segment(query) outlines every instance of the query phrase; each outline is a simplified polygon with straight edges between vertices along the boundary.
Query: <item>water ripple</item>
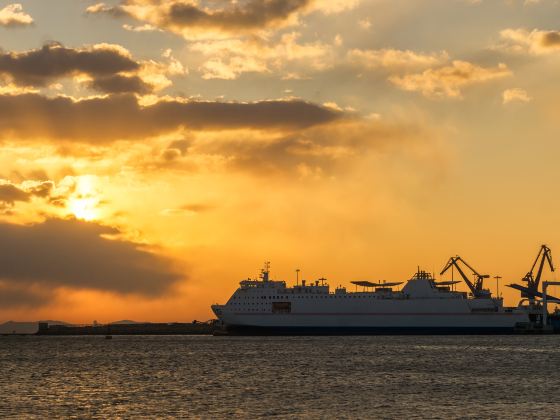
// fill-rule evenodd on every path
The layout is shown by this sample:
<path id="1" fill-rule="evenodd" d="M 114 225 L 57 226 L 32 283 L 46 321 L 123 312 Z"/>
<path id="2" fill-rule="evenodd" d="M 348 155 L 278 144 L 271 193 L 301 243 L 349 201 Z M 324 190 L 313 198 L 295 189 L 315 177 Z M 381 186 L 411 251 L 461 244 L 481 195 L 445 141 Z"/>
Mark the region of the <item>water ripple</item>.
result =
<path id="1" fill-rule="evenodd" d="M 556 374 L 560 368 L 560 336 L 530 336 L 398 337 L 269 337 L 145 336 L 114 337 L 112 341 L 99 337 L 0 337 L 0 417 L 5 418 L 33 417 L 38 418 L 246 418 L 265 417 L 288 418 L 509 418 L 515 417 L 556 418 L 560 416 L 559 380 Z"/>

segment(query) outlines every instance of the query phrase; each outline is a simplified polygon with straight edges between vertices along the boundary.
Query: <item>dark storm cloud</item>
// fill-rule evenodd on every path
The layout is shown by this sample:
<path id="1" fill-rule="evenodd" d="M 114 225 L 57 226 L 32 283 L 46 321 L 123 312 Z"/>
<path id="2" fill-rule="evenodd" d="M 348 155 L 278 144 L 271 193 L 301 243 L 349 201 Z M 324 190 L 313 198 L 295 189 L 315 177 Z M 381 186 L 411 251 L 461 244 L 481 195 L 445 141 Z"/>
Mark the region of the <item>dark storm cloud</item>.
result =
<path id="1" fill-rule="evenodd" d="M 560 31 L 549 31 L 545 33 L 544 33 L 541 40 L 541 43 L 543 47 L 556 47 L 560 46 Z"/>
<path id="2" fill-rule="evenodd" d="M 247 103 L 161 101 L 149 106 L 141 107 L 133 95 L 114 95 L 106 97 L 75 101 L 67 97 L 50 98 L 36 94 L 24 94 L 20 95 L 0 95 L 0 137 L 64 139 L 106 142 L 121 139 L 146 138 L 175 130 L 182 127 L 193 130 L 217 130 L 246 128 L 257 129 L 294 130 L 327 123 L 341 118 L 343 114 L 328 108 L 300 100 L 284 101 L 278 100 Z"/>
<path id="3" fill-rule="evenodd" d="M 309 0 L 252 0 L 243 4 L 242 6 L 236 5 L 229 9 L 225 9 L 213 11 L 208 11 L 197 6 L 191 4 L 179 2 L 173 4 L 162 18 L 164 25 L 171 25 L 181 27 L 204 27 L 217 28 L 225 30 L 264 28 L 271 24 L 288 19 L 291 15 L 309 4 Z"/>
<path id="4" fill-rule="evenodd" d="M 54 184 L 50 181 L 41 181 L 30 184 L 24 188 L 24 187 L 6 181 L 2 181 L 5 183 L 0 183 L 0 202 L 6 203 L 12 205 L 17 201 L 24 202 L 29 201 L 34 196 L 44 198 L 49 197 Z"/>
<path id="5" fill-rule="evenodd" d="M 42 290 L 40 291 L 27 288 L 12 284 L 0 282 L 0 308 L 33 307 L 42 306 L 50 302 L 53 296 L 52 291 L 46 290 Z"/>
<path id="6" fill-rule="evenodd" d="M 194 102 L 184 103 L 173 101 L 159 103 L 151 107 L 149 113 L 158 121 L 173 125 L 183 121 L 188 128 L 199 129 L 254 128 L 258 129 L 273 128 L 303 128 L 318 124 L 324 124 L 337 118 L 342 114 L 328 108 L 300 100 L 284 101 L 279 100 L 248 103 L 208 102 Z"/>
<path id="7" fill-rule="evenodd" d="M 205 137 L 193 141 L 185 153 L 180 153 L 177 149 L 169 148 L 165 151 L 176 151 L 170 160 L 164 155 L 154 167 L 189 171 L 196 170 L 196 156 L 216 158 L 230 169 L 254 173 L 260 176 L 272 176 L 279 175 L 296 176 L 313 174 L 342 172 L 353 168 L 357 160 L 371 153 L 385 153 L 389 151 L 398 152 L 407 150 L 410 145 L 421 143 L 436 135 L 426 126 L 410 122 L 388 122 L 355 118 L 345 118 L 333 124 L 313 127 L 270 138 L 259 136 L 241 135 Z"/>
<path id="8" fill-rule="evenodd" d="M 92 80 L 89 85 L 92 89 L 106 93 L 134 93 L 145 94 L 149 93 L 154 89 L 150 85 L 146 83 L 138 76 L 125 76 L 117 74 L 105 77 L 99 77 Z"/>
<path id="9" fill-rule="evenodd" d="M 143 249 L 139 244 L 123 240 L 106 239 L 102 236 L 120 233 L 115 229 L 97 224 L 73 220 L 49 219 L 42 223 L 27 226 L 0 222 L 0 278 L 6 284 L 21 288 L 25 285 L 44 287 L 66 287 L 78 289 L 92 289 L 123 294 L 137 294 L 149 296 L 161 295 L 183 277 L 173 266 L 170 260 Z"/>
<path id="10" fill-rule="evenodd" d="M 180 158 L 186 154 L 191 144 L 190 140 L 181 139 L 183 140 L 176 140 L 171 142 L 166 149 L 164 149 L 161 156 L 164 161 L 170 162 Z"/>
<path id="11" fill-rule="evenodd" d="M 140 68 L 140 64 L 135 61 L 118 48 L 106 45 L 89 48 L 73 49 L 54 43 L 50 43 L 41 48 L 18 53 L 14 52 L 0 52 L 0 74 L 7 76 L 17 85 L 43 87 L 60 78 L 80 74 L 85 74 L 95 79 L 99 78 L 101 85 L 107 84 L 106 78 L 117 75 L 118 73 L 136 71 Z M 115 80 L 111 83 L 115 85 Z"/>
<path id="12" fill-rule="evenodd" d="M 163 2 L 155 0 L 151 1 L 123 0 L 118 6 L 108 6 L 103 3 L 96 4 L 87 8 L 86 12 L 90 14 L 105 14 L 115 17 L 124 17 L 124 16 L 146 20 L 145 16 L 137 16 L 133 10 L 126 6 L 143 6 L 147 4 L 155 8 L 150 19 L 163 28 L 203 30 L 208 29 L 216 29 L 228 32 L 261 29 L 286 21 L 293 15 L 307 7 L 311 1 L 307 0 L 251 0 L 241 3 L 226 2 L 233 5 L 229 7 L 210 9 L 190 2 L 180 1 Z"/>
<path id="13" fill-rule="evenodd" d="M 11 184 L 2 184 L 0 187 L 0 202 L 3 202 L 12 204 L 17 201 L 28 201 L 30 197 L 29 193 Z"/>

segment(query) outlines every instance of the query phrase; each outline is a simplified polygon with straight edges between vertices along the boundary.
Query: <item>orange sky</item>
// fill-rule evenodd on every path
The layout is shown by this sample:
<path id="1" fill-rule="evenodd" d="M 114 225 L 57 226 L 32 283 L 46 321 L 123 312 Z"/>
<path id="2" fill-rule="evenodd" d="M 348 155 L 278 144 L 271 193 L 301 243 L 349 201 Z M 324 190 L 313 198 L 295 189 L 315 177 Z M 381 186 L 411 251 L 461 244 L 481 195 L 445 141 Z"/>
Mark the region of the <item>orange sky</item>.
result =
<path id="1" fill-rule="evenodd" d="M 524 277 L 543 242 L 560 250 L 557 158 L 560 154 L 558 109 L 560 62 L 559 4 L 555 1 L 319 0 L 181 1 L 127 0 L 102 3 L 65 0 L 58 7 L 36 0 L 17 3 L 0 1 L 0 271 L 0 320 L 58 319 L 73 322 L 111 321 L 121 319 L 156 321 L 209 320 L 211 303 L 224 302 L 244 277 L 255 276 L 265 260 L 272 261 L 272 277 L 292 281 L 297 267 L 308 280 L 325 276 L 333 287 L 358 279 L 403 281 L 412 275 L 418 266 L 438 274 L 450 256 L 459 254 L 481 272 L 504 277 L 500 289 L 509 305 L 517 304 L 518 292 L 503 287 Z M 555 273 L 546 272 L 544 279 L 557 280 Z"/>

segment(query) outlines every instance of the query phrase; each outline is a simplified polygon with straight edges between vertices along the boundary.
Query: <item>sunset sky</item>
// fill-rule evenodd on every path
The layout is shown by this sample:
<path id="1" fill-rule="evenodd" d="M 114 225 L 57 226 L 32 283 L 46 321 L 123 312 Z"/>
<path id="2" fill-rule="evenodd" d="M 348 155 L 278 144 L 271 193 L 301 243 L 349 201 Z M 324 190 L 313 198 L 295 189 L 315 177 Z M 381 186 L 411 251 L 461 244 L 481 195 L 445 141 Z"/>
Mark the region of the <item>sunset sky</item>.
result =
<path id="1" fill-rule="evenodd" d="M 481 272 L 503 277 L 500 287 L 509 305 L 517 305 L 519 294 L 503 285 L 519 281 L 529 269 L 542 242 L 551 247 L 554 260 L 560 253 L 560 2 L 556 0 L 133 0 L 99 2 L 83 0 L 40 0 L 12 2 L 0 0 L 0 321 L 54 319 L 83 323 L 133 319 L 139 321 L 187 321 L 211 319 L 210 304 L 225 302 L 243 278 L 256 276 L 264 261 L 272 261 L 272 278 L 293 281 L 298 267 L 306 279 L 327 278 L 332 287 L 355 280 L 404 281 L 420 267 L 438 274 L 450 256 L 459 254 Z M 546 270 L 545 279 L 558 279 Z"/>

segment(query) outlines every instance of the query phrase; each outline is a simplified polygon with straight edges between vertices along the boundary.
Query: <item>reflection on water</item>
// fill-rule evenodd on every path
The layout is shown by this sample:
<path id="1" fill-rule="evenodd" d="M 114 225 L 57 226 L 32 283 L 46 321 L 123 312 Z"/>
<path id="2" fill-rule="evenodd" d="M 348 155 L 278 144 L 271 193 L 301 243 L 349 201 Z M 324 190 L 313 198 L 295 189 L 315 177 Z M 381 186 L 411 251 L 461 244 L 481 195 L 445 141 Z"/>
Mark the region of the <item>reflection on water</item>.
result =
<path id="1" fill-rule="evenodd" d="M 101 337 L 0 337 L 0 417 L 24 417 L 33 415 L 39 418 L 65 417 L 96 418 L 123 417 L 244 417 L 267 416 L 292 417 L 364 417 L 393 418 L 506 417 L 557 418 L 560 414 L 560 378 L 560 336 L 467 336 L 291 337 L 214 337 L 204 336 L 118 337 L 108 340 Z"/>

